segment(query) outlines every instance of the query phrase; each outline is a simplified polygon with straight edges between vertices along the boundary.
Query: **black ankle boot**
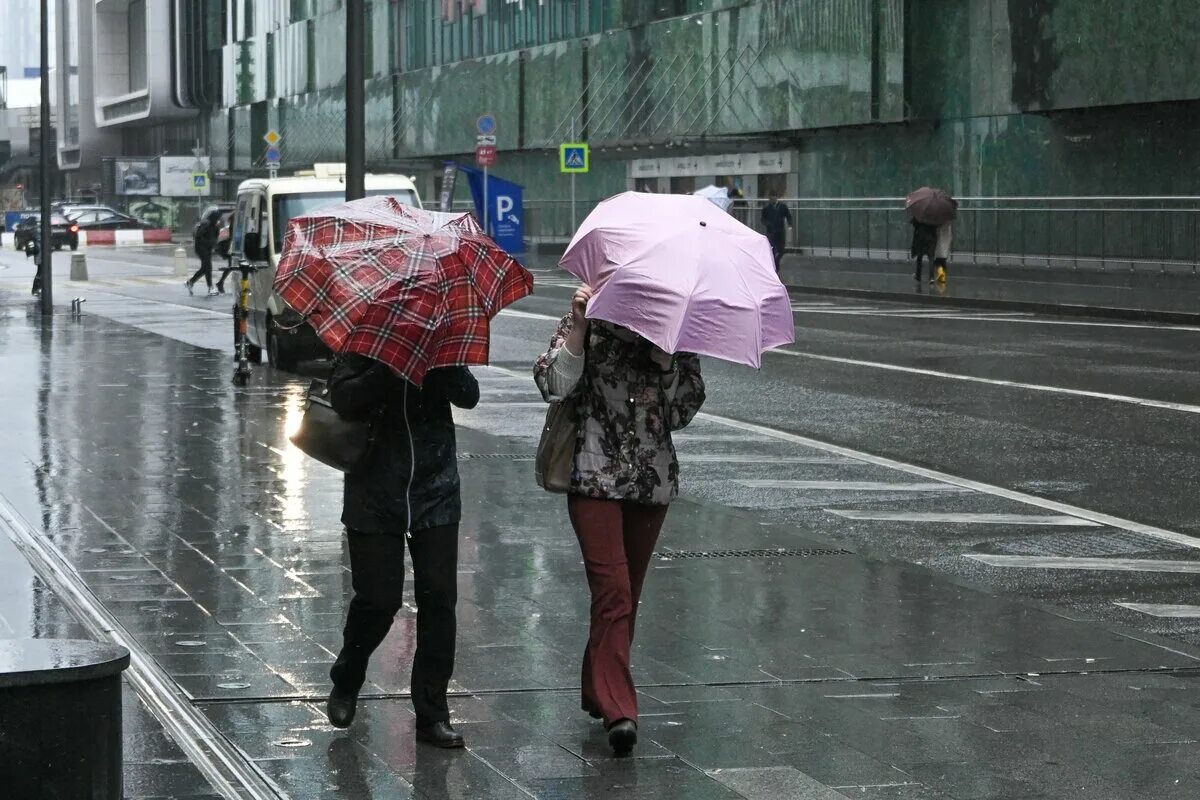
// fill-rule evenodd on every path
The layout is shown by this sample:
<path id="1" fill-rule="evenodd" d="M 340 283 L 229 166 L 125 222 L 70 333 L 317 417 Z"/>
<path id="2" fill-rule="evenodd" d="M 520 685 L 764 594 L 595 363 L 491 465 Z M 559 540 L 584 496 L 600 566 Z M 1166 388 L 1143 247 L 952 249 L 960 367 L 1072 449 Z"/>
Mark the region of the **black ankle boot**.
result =
<path id="1" fill-rule="evenodd" d="M 419 726 L 416 729 L 416 740 L 442 748 L 451 749 L 464 747 L 464 740 L 462 734 L 454 730 L 450 723 L 445 721 L 439 721 L 423 727 Z"/>
<path id="2" fill-rule="evenodd" d="M 335 686 L 329 696 L 327 703 L 327 715 L 330 723 L 335 727 L 343 729 L 349 727 L 355 718 L 358 695 L 358 691 L 343 690 Z"/>
<path id="3" fill-rule="evenodd" d="M 621 719 L 611 725 L 608 729 L 608 738 L 615 755 L 621 756 L 629 754 L 637 741 L 637 726 L 634 721 L 627 719 Z"/>

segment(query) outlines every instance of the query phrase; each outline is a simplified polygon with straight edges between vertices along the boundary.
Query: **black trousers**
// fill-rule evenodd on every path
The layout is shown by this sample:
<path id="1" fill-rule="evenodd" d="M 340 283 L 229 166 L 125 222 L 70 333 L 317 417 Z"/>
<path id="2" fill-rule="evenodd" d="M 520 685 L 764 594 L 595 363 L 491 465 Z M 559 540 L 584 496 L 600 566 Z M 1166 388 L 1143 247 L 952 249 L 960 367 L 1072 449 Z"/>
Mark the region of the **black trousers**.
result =
<path id="1" fill-rule="evenodd" d="M 202 277 L 205 279 L 208 287 L 212 288 L 213 283 L 212 276 L 212 251 L 196 250 L 197 254 L 200 260 L 200 267 L 192 277 L 188 283 L 195 284 Z"/>
<path id="2" fill-rule="evenodd" d="M 344 631 L 343 648 L 329 675 L 338 688 L 356 691 L 364 684 L 369 657 L 386 636 L 403 601 L 403 557 L 406 540 L 412 560 L 417 621 L 416 649 L 411 672 L 411 694 L 419 728 L 449 719 L 446 691 L 453 672 L 456 636 L 458 525 L 450 525 L 413 532 L 411 540 L 399 534 L 377 534 L 347 530 L 354 596 L 351 601 Z"/>
<path id="3" fill-rule="evenodd" d="M 768 232 L 767 236 L 774 257 L 776 272 L 780 270 L 782 259 L 785 253 L 786 245 L 786 232 Z"/>
<path id="4" fill-rule="evenodd" d="M 232 258 L 226 258 L 226 266 L 221 269 L 220 275 L 217 284 L 218 289 L 224 292 L 224 284 L 230 273 L 237 271 L 232 265 Z"/>

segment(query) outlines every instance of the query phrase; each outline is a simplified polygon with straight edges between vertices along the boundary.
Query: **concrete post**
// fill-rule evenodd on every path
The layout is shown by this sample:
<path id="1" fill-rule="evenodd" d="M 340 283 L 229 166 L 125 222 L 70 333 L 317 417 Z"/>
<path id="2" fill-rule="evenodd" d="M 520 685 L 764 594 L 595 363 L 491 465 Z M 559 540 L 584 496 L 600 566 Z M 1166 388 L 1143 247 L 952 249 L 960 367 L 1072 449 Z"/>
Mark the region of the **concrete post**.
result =
<path id="1" fill-rule="evenodd" d="M 71 259 L 70 280 L 75 281 L 89 281 L 86 259 L 86 255 L 82 253 L 73 253 Z"/>
<path id="2" fill-rule="evenodd" d="M 174 273 L 175 277 L 188 277 L 188 266 L 186 249 L 179 247 L 174 250 Z"/>

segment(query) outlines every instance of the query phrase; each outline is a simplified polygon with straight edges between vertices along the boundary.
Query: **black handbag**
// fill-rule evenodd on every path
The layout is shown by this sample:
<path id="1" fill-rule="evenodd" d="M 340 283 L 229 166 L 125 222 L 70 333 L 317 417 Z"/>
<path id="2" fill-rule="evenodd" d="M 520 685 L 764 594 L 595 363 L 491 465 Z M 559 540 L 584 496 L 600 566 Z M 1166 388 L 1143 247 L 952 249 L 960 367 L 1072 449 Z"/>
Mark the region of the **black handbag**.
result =
<path id="1" fill-rule="evenodd" d="M 373 445 L 375 436 L 376 418 L 355 421 L 343 418 L 332 407 L 327 383 L 322 380 L 313 380 L 307 392 L 303 417 L 299 430 L 290 437 L 291 442 L 308 456 L 344 473 L 350 473 L 363 464 Z"/>

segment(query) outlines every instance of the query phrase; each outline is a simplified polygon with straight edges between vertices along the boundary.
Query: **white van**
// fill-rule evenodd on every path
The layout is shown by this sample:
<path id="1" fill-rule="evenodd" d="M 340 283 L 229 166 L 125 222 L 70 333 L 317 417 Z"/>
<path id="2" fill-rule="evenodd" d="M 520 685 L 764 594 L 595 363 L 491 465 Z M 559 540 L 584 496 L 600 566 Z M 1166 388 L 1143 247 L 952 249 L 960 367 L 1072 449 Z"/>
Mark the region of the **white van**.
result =
<path id="1" fill-rule="evenodd" d="M 272 288 L 289 220 L 343 202 L 345 198 L 345 166 L 341 164 L 315 164 L 313 171 L 275 179 L 251 179 L 240 183 L 232 233 L 232 249 L 235 259 L 248 258 L 259 266 L 252 279 L 248 333 L 252 360 L 258 360 L 265 349 L 272 365 L 290 371 L 300 361 L 324 356 L 329 352 L 298 313 L 287 307 Z M 402 202 L 419 208 L 422 204 L 412 178 L 400 175 L 369 175 L 365 176 L 366 196 L 391 196 Z M 246 234 L 256 234 L 250 239 L 259 243 L 259 252 L 246 253 Z"/>

